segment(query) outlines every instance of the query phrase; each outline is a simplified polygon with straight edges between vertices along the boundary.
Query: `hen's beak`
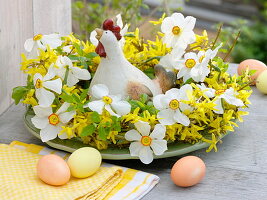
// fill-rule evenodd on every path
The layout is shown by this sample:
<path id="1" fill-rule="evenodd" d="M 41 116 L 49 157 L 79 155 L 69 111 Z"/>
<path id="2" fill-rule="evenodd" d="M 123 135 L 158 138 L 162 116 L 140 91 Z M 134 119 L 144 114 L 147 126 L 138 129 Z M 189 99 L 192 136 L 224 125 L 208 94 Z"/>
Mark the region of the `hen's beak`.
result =
<path id="1" fill-rule="evenodd" d="M 95 30 L 97 33 L 96 37 L 95 35 L 96 39 L 100 40 L 100 38 L 101 38 L 103 34 L 103 30 L 98 28 L 95 29 Z"/>

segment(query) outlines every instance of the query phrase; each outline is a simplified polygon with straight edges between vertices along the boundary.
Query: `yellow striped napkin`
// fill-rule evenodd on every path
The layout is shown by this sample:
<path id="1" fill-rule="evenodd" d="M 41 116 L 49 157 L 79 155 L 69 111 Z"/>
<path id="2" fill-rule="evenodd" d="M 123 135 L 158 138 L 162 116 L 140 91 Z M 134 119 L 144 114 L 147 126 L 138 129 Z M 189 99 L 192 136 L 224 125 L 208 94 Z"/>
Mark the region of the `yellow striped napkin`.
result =
<path id="1" fill-rule="evenodd" d="M 103 163 L 101 168 L 105 168 L 105 173 L 108 169 L 112 169 L 111 172 L 117 176 L 109 181 L 115 183 L 115 186 L 106 188 L 106 187 L 99 191 L 102 195 L 94 199 L 115 200 L 138 200 L 142 198 L 146 194 L 159 182 L 159 177 L 155 175 L 140 171 L 123 167 L 119 167 L 111 164 Z M 41 146 L 32 144 L 27 144 L 17 141 L 13 141 L 10 146 L 30 152 L 35 154 L 44 155 L 48 154 L 53 153 L 60 156 L 65 160 L 68 158 L 69 154 L 65 152 L 51 149 L 46 147 Z M 123 173 L 122 180 L 120 180 L 119 175 L 120 170 L 118 169 L 122 169 Z M 119 183 L 115 181 L 113 180 L 119 180 Z M 1 179 L 1 172 L 0 174 L 0 181 Z M 0 184 L 1 190 L 3 188 Z M 1 156 L 0 158 L 0 164 L 1 162 Z M 87 199 L 93 199 L 92 197 Z M 108 183 L 106 186 L 110 185 Z M 23 199 L 22 197 L 18 199 Z M 24 199 L 29 199 L 28 197 Z M 1 163 L 0 168 L 1 170 Z"/>

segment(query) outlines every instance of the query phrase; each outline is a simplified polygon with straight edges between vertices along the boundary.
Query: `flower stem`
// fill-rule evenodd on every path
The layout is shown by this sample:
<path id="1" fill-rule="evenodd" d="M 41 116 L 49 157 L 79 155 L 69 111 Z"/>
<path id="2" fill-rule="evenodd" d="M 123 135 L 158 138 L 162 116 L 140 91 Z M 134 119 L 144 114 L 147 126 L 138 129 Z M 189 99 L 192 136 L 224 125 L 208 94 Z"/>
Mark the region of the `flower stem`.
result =
<path id="1" fill-rule="evenodd" d="M 223 25 L 224 24 L 221 24 L 217 32 L 216 38 L 215 39 L 213 43 L 212 44 L 211 50 L 212 49 L 213 49 L 221 33 L 221 32 Z"/>
<path id="2" fill-rule="evenodd" d="M 236 44 L 239 37 L 241 33 L 241 31 L 239 31 L 231 47 L 226 55 L 223 59 L 224 62 L 228 56 L 229 56 Z"/>

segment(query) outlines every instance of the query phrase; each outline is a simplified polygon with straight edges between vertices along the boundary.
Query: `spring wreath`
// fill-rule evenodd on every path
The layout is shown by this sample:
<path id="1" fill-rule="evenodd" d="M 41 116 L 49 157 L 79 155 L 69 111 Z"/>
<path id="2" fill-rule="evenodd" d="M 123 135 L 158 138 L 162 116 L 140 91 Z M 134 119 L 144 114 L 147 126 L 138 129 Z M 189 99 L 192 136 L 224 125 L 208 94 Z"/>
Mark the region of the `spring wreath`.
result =
<path id="1" fill-rule="evenodd" d="M 120 15 L 116 16 L 116 23 L 109 19 L 104 22 L 101 29 L 97 29 L 91 33 L 90 41 L 81 41 L 72 35 L 62 36 L 58 34 L 43 35 L 39 34 L 30 39 L 26 40 L 24 47 L 28 54 L 22 54 L 21 70 L 27 74 L 27 85 L 14 88 L 12 96 L 16 103 L 28 104 L 27 112 L 32 114 L 31 121 L 40 135 L 41 140 L 45 142 L 56 140 L 73 140 L 96 148 L 100 150 L 114 148 L 129 149 L 129 156 L 139 157 L 142 162 L 148 164 L 152 162 L 153 158 L 167 152 L 169 146 L 187 144 L 193 145 L 204 143 L 209 145 L 208 151 L 217 150 L 216 145 L 228 131 L 234 131 L 236 119 L 242 122 L 241 116 L 248 114 L 241 109 L 248 107 L 249 102 L 248 98 L 252 92 L 249 87 L 251 71 L 247 71 L 241 76 L 227 74 L 228 64 L 216 54 L 222 50 L 224 44 L 217 44 L 217 39 L 220 33 L 220 29 L 214 42 L 209 40 L 205 30 L 202 35 L 198 35 L 193 32 L 196 19 L 190 16 L 185 17 L 179 13 L 174 13 L 167 17 L 163 16 L 157 21 L 151 21 L 155 25 L 160 25 L 161 31 L 156 34 L 154 41 L 145 40 L 140 37 L 138 28 L 133 32 L 128 32 L 128 25 L 123 26 Z"/>

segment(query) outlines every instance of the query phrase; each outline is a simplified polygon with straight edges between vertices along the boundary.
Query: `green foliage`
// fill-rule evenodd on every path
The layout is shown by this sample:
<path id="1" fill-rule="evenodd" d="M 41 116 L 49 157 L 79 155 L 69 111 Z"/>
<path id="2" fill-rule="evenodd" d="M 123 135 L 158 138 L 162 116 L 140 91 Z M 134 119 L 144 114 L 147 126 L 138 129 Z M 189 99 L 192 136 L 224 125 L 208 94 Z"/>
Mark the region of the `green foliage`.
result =
<path id="1" fill-rule="evenodd" d="M 149 113 L 152 114 L 156 114 L 157 112 L 157 111 L 153 105 L 152 101 L 151 100 L 150 102 L 147 94 L 141 94 L 140 99 L 138 100 L 129 100 L 130 105 L 131 103 L 131 108 L 133 112 L 138 106 L 141 110 L 142 111 L 146 111 L 147 109 Z"/>
<path id="2" fill-rule="evenodd" d="M 82 39 L 89 39 L 90 32 L 94 30 L 97 27 L 101 27 L 103 21 L 111 16 L 115 16 L 119 13 L 121 13 L 123 21 L 126 23 L 130 23 L 133 27 L 141 20 L 141 15 L 140 10 L 141 8 L 148 9 L 148 6 L 141 0 L 102 0 L 103 4 L 97 3 L 88 2 L 85 0 L 83 1 L 74 1 L 72 5 L 72 14 L 73 18 L 77 23 L 78 27 L 79 25 L 80 37 Z"/>
<path id="3" fill-rule="evenodd" d="M 267 48 L 267 28 L 266 24 L 267 14 L 267 0 L 257 0 L 254 2 L 258 7 L 260 12 L 260 16 L 256 20 L 255 22 L 251 23 L 245 20 L 240 19 L 233 22 L 230 27 L 227 27 L 223 29 L 219 39 L 227 46 L 230 47 L 234 40 L 238 31 L 241 31 L 241 34 L 238 40 L 238 42 L 233 50 L 232 54 L 231 54 L 233 62 L 238 63 L 246 59 L 252 58 L 255 59 L 260 60 L 265 63 L 267 63 L 267 54 L 266 56 Z"/>
<path id="4" fill-rule="evenodd" d="M 20 101 L 27 93 L 29 89 L 28 87 L 24 86 L 19 86 L 14 88 L 13 87 L 12 97 L 15 101 L 16 106 Z"/>
<path id="5" fill-rule="evenodd" d="M 87 95 L 88 91 L 88 89 L 84 89 L 82 93 L 80 95 L 73 93 L 75 94 L 69 94 L 67 93 L 63 90 L 62 94 L 59 97 L 65 101 L 63 102 L 66 102 L 71 103 L 71 104 L 67 110 L 68 112 L 74 110 L 78 110 L 82 112 L 84 112 L 84 107 L 83 109 L 84 104 L 86 104 L 85 100 L 86 100 Z"/>

